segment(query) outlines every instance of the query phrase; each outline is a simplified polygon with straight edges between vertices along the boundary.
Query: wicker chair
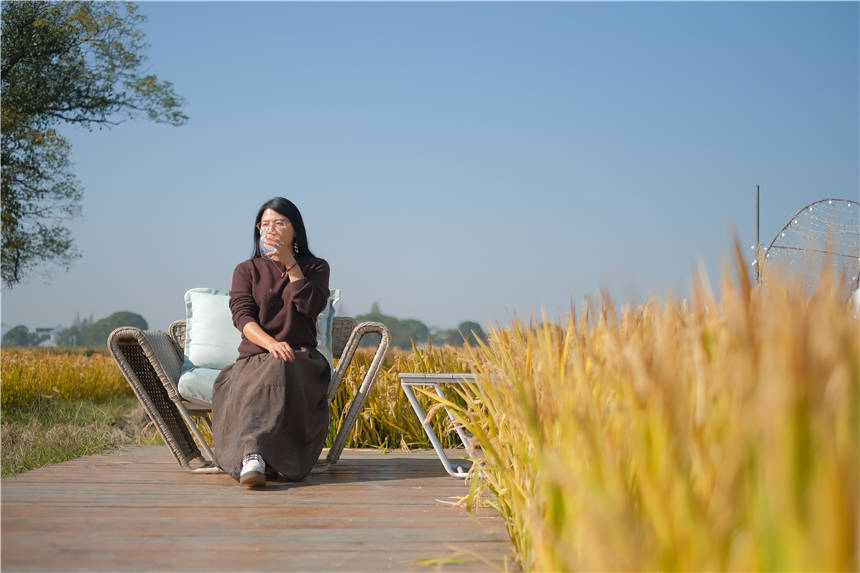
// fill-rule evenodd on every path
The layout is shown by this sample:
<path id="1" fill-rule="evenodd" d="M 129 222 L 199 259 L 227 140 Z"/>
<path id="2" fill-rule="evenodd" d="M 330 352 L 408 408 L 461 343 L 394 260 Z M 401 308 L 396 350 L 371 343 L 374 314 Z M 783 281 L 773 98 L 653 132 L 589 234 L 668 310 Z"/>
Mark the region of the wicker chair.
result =
<path id="1" fill-rule="evenodd" d="M 183 361 L 185 338 L 185 320 L 171 323 L 167 333 L 160 331 L 145 331 L 131 327 L 119 327 L 109 335 L 107 343 L 109 350 L 155 427 L 182 467 L 196 473 L 216 473 L 222 471 L 216 466 L 212 450 L 198 429 L 195 418 L 202 418 L 209 424 L 210 405 L 180 395 L 177 385 Z M 374 332 L 382 336 L 369 368 L 355 397 L 351 403 L 324 462 L 318 462 L 317 470 L 337 462 L 370 392 L 390 343 L 390 335 L 386 325 L 376 322 L 362 322 L 356 326 L 354 318 L 335 317 L 334 322 L 332 351 L 335 358 L 339 358 L 328 388 L 329 403 L 333 400 L 363 336 Z"/>

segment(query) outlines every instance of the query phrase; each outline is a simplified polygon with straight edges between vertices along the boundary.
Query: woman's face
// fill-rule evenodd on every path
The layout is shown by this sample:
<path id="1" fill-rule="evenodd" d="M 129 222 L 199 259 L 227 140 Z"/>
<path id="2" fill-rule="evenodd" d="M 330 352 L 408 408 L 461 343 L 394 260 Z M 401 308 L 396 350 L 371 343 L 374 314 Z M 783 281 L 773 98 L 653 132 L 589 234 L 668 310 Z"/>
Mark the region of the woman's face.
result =
<path id="1" fill-rule="evenodd" d="M 273 238 L 277 238 L 281 245 L 286 245 L 291 246 L 295 237 L 295 230 L 287 217 L 271 209 L 266 209 L 263 213 L 260 222 L 259 229 L 262 234 L 267 229 Z"/>

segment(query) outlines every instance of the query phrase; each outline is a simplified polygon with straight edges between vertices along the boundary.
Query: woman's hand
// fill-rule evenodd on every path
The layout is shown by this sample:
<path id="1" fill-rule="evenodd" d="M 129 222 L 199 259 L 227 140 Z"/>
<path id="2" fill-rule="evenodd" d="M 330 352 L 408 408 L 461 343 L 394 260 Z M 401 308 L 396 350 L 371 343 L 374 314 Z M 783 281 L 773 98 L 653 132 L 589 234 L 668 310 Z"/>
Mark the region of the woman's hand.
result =
<path id="1" fill-rule="evenodd" d="M 295 239 L 295 232 L 291 225 L 281 229 L 267 232 L 263 238 L 263 243 L 276 251 L 265 256 L 278 261 L 288 267 L 295 263 L 295 255 L 293 249 L 293 243 Z"/>
<path id="2" fill-rule="evenodd" d="M 271 355 L 289 362 L 293 362 L 295 358 L 295 354 L 291 346 L 286 342 L 274 341 L 267 346 L 267 349 Z"/>
<path id="3" fill-rule="evenodd" d="M 278 232 L 274 231 L 270 231 L 262 236 L 262 242 L 271 249 L 275 251 L 268 253 L 262 253 L 267 257 L 276 260 L 280 260 L 281 254 L 281 248 L 284 241 Z"/>
<path id="4" fill-rule="evenodd" d="M 295 354 L 291 346 L 286 341 L 278 341 L 265 332 L 257 322 L 251 321 L 246 324 L 243 329 L 243 333 L 248 340 L 265 349 L 272 355 L 277 358 L 292 362 L 295 358 Z"/>
<path id="5" fill-rule="evenodd" d="M 297 263 L 296 257 L 293 248 L 293 243 L 295 239 L 295 234 L 290 227 L 281 232 L 270 232 L 263 237 L 264 244 L 275 250 L 274 252 L 264 255 L 272 260 L 281 262 L 287 271 L 291 280 L 295 281 L 304 278 L 303 272 Z"/>

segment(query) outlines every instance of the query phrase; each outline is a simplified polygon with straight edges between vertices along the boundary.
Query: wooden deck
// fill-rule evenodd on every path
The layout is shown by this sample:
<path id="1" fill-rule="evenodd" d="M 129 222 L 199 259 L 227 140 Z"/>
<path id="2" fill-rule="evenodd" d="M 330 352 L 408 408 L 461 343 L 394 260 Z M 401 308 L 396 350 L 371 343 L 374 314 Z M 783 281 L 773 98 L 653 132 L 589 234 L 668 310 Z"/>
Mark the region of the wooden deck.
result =
<path id="1" fill-rule="evenodd" d="M 374 570 L 409 571 L 494 571 L 511 567 L 511 545 L 502 520 L 488 509 L 481 518 L 467 514 L 463 508 L 443 504 L 467 493 L 465 481 L 447 476 L 432 450 L 392 451 L 346 450 L 338 464 L 299 483 L 271 482 L 263 490 L 246 489 L 225 475 L 193 475 L 180 469 L 165 446 L 133 446 L 109 455 L 89 456 L 2 480 L 2 571 L 16 571 L 365 571 Z"/>

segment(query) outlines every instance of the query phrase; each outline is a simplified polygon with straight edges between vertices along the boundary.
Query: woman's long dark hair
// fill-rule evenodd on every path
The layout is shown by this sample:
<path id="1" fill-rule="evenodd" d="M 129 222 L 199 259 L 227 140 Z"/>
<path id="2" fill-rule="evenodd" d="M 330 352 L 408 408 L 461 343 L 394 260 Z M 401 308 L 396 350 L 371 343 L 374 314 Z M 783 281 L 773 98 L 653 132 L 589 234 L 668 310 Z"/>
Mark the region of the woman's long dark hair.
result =
<path id="1" fill-rule="evenodd" d="M 298 252 L 297 257 L 304 256 L 315 256 L 309 249 L 306 231 L 301 214 L 296 206 L 290 201 L 282 197 L 276 197 L 263 204 L 257 213 L 253 230 L 254 240 L 253 245 L 252 258 L 263 256 L 259 247 L 260 232 L 257 226 L 259 225 L 263 214 L 266 209 L 271 209 L 284 216 L 289 220 L 295 231 L 295 242 L 298 246 Z"/>

